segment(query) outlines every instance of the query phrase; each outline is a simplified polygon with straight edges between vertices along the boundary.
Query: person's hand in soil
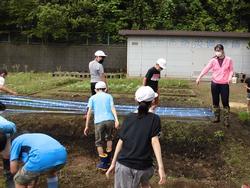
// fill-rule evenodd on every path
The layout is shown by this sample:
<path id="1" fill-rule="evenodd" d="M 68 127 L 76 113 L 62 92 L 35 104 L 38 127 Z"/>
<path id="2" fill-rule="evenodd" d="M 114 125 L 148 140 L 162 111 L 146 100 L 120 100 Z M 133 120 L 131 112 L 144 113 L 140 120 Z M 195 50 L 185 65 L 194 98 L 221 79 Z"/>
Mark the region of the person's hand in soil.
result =
<path id="1" fill-rule="evenodd" d="M 106 177 L 109 179 L 110 178 L 110 174 L 114 172 L 115 166 L 116 165 L 112 164 L 111 165 L 107 171 L 106 173 Z"/>
<path id="2" fill-rule="evenodd" d="M 160 179 L 158 183 L 159 184 L 161 185 L 166 183 L 166 176 L 165 172 L 163 168 L 159 168 L 158 172 L 159 172 Z"/>
<path id="3" fill-rule="evenodd" d="M 89 131 L 89 127 L 85 127 L 84 131 L 84 135 L 87 136 L 88 136 Z"/>

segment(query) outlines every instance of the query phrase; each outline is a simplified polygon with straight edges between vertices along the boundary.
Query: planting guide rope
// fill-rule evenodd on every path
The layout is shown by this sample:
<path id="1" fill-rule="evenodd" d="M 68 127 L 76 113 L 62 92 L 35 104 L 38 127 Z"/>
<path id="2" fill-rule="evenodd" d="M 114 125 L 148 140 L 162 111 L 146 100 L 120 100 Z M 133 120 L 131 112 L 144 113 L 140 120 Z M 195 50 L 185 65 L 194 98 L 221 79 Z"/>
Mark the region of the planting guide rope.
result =
<path id="1" fill-rule="evenodd" d="M 64 100 L 59 100 L 45 99 L 26 97 L 22 96 L 0 95 L 0 102 L 8 106 L 30 107 L 35 108 L 41 108 L 44 110 L 40 110 L 12 109 L 6 109 L 5 112 L 8 113 L 45 113 L 66 114 L 84 114 L 87 109 L 87 102 L 72 101 Z M 204 118 L 212 117 L 213 115 L 212 111 L 208 108 L 184 108 L 162 107 L 158 107 L 155 113 L 161 116 L 178 117 Z M 114 105 L 118 113 L 124 115 L 137 110 L 137 106 L 129 105 Z M 46 110 L 43 109 L 52 109 L 54 110 Z"/>

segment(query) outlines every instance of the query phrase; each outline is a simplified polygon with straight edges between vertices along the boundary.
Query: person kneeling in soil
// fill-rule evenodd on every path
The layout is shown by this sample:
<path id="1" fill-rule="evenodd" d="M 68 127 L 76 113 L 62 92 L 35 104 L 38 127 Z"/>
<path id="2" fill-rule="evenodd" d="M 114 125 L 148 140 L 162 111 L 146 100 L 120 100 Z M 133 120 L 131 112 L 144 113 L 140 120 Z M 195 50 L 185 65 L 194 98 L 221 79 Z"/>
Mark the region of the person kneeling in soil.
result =
<path id="1" fill-rule="evenodd" d="M 0 117 L 0 131 L 2 135 L 3 133 L 5 140 L 6 138 L 6 144 L 0 146 L 0 152 L 2 157 L 3 165 L 3 172 L 5 179 L 5 183 L 7 188 L 15 187 L 14 184 L 13 180 L 13 176 L 10 171 L 10 152 L 11 142 L 11 138 L 16 131 L 16 127 L 15 123 L 12 122 L 7 120 L 1 116 Z M 0 109 L 0 110 L 4 110 L 5 109 Z M 0 107 L 2 107 L 1 105 Z"/>
<path id="2" fill-rule="evenodd" d="M 14 179 L 16 188 L 26 188 L 37 187 L 37 182 L 40 175 L 46 174 L 48 178 L 47 179 L 48 188 L 58 188 L 58 179 L 56 173 L 58 171 L 66 164 L 67 154 L 66 149 L 58 141 L 51 137 L 47 135 L 39 133 L 28 133 L 20 135 L 13 139 L 11 144 L 10 157 L 10 170 L 12 174 L 15 174 Z M 0 147 L 4 148 L 7 142 L 5 134 L 0 133 Z M 20 163 L 24 164 L 20 167 Z"/>
<path id="3" fill-rule="evenodd" d="M 95 135 L 95 146 L 96 144 L 98 154 L 100 158 L 100 162 L 97 166 L 97 168 L 102 170 L 106 170 L 109 168 L 110 160 L 112 149 L 112 135 L 114 128 L 118 128 L 119 126 L 119 122 L 117 116 L 116 110 L 114 105 L 113 98 L 111 95 L 105 92 L 106 88 L 106 83 L 102 81 L 98 81 L 95 86 L 96 94 L 91 97 L 88 102 L 88 109 L 85 126 L 84 133 L 84 135 L 88 136 L 89 127 L 89 123 L 91 115 L 92 110 L 93 108 L 94 113 Z M 104 146 L 106 140 L 106 152 L 104 152 Z"/>
<path id="4" fill-rule="evenodd" d="M 119 138 L 115 151 L 113 159 L 110 167 L 106 173 L 108 179 L 110 174 L 115 168 L 115 188 L 127 188 L 150 187 L 149 180 L 153 176 L 154 172 L 152 155 L 153 150 L 158 164 L 159 171 L 158 169 L 160 179 L 159 184 L 164 184 L 166 181 L 166 177 L 163 163 L 161 153 L 161 148 L 159 140 L 159 136 L 161 131 L 161 126 L 160 117 L 153 113 L 149 112 L 149 110 L 153 100 L 158 96 L 151 87 L 147 86 L 142 86 L 135 92 L 135 97 L 139 104 L 138 112 L 129 114 L 125 119 L 118 134 Z"/>

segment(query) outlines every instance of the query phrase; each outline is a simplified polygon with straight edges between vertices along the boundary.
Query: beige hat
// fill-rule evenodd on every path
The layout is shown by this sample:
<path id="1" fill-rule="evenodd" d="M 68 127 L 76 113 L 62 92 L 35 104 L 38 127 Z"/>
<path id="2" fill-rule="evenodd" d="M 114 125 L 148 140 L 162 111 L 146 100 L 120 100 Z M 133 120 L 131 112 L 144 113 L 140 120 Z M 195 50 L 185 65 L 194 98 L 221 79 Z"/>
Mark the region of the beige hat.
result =
<path id="1" fill-rule="evenodd" d="M 149 86 L 141 86 L 140 89 L 139 87 L 135 93 L 135 99 L 139 102 L 145 101 L 146 102 L 153 101 L 155 97 L 156 98 L 158 95 L 158 94 L 154 92 L 154 90 Z"/>

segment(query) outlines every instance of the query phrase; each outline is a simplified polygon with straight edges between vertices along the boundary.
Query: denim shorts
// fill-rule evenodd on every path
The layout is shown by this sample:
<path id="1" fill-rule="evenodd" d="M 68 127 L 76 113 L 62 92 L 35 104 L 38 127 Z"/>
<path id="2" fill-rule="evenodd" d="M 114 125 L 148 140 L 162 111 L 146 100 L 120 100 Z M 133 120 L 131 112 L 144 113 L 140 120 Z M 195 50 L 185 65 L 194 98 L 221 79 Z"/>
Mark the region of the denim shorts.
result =
<path id="1" fill-rule="evenodd" d="M 148 168 L 148 169 L 143 170 L 139 170 L 133 169 L 121 164 L 118 162 L 116 162 L 115 173 L 115 188 L 136 188 L 140 187 L 141 184 L 149 184 L 149 181 L 153 175 L 154 174 L 154 170 L 153 166 Z"/>
<path id="2" fill-rule="evenodd" d="M 49 169 L 39 172 L 33 172 L 24 170 L 23 168 L 19 169 L 19 170 L 14 177 L 14 181 L 20 185 L 26 185 L 26 186 L 28 185 L 39 178 L 39 176 L 46 174 L 52 173 L 58 171 L 64 167 L 65 165 L 66 164 L 61 164 L 56 166 L 55 166 Z"/>
<path id="3" fill-rule="evenodd" d="M 95 145 L 98 147 L 102 147 L 104 145 L 105 141 L 111 141 L 113 138 L 114 124 L 115 124 L 113 120 L 109 120 L 107 121 L 103 121 L 99 123 L 95 124 Z"/>

